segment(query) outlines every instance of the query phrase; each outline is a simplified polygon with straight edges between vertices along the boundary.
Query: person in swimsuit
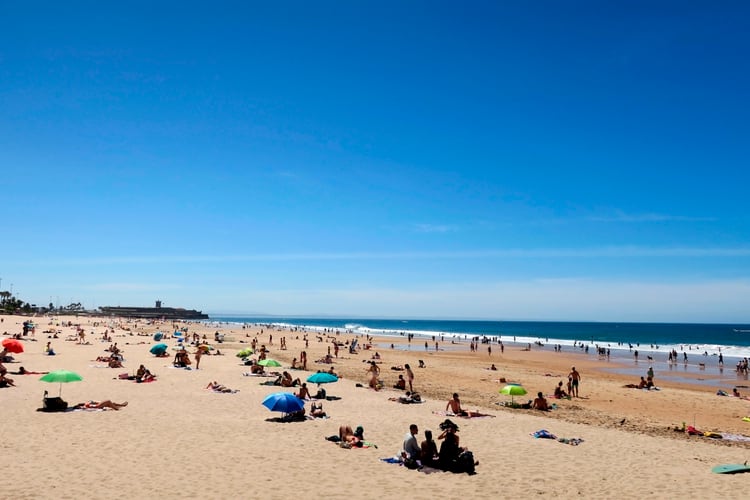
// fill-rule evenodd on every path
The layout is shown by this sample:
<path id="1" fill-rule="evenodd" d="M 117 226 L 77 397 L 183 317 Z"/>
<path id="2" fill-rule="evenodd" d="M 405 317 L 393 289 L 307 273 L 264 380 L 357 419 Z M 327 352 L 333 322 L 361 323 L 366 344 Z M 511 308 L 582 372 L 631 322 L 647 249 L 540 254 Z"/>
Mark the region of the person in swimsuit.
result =
<path id="1" fill-rule="evenodd" d="M 538 392 L 537 398 L 532 402 L 532 408 L 543 411 L 548 411 L 549 407 L 547 401 L 542 392 Z"/>
<path id="2" fill-rule="evenodd" d="M 449 400 L 446 406 L 446 411 L 450 410 L 453 414 L 457 416 L 470 417 L 474 417 L 485 416 L 477 411 L 466 410 L 462 408 L 458 393 L 453 393 L 452 399 Z"/>
<path id="3" fill-rule="evenodd" d="M 569 393 L 571 397 L 579 397 L 579 385 L 581 378 L 580 374 L 573 365 L 569 377 L 571 383 L 571 387 Z"/>
<path id="4" fill-rule="evenodd" d="M 106 400 L 100 402 L 94 401 L 90 401 L 82 403 L 77 404 L 72 408 L 77 409 L 85 408 L 88 409 L 112 409 L 117 410 L 128 405 L 128 402 L 126 401 L 122 403 L 115 403 L 110 400 Z"/>
<path id="5" fill-rule="evenodd" d="M 298 398 L 304 400 L 308 399 L 312 399 L 312 397 L 307 387 L 306 383 L 302 383 L 300 387 L 299 392 L 294 395 L 298 397 Z"/>

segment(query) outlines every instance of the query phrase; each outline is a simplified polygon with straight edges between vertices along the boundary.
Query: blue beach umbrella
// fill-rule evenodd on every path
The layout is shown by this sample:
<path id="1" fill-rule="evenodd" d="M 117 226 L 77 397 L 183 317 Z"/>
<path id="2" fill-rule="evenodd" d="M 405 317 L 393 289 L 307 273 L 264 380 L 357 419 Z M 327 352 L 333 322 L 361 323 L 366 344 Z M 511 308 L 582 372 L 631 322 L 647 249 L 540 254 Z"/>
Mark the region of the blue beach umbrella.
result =
<path id="1" fill-rule="evenodd" d="M 271 411 L 277 411 L 285 413 L 291 413 L 299 411 L 304 408 L 304 401 L 291 393 L 285 392 L 279 392 L 268 395 L 261 403 Z"/>
<path id="2" fill-rule="evenodd" d="M 161 356 L 161 355 L 165 354 L 168 348 L 167 344 L 161 343 L 153 345 L 150 349 L 150 353 L 157 356 Z"/>
<path id="3" fill-rule="evenodd" d="M 162 332 L 158 332 L 154 334 L 153 338 L 155 341 L 159 341 L 162 340 L 163 336 L 163 334 Z"/>

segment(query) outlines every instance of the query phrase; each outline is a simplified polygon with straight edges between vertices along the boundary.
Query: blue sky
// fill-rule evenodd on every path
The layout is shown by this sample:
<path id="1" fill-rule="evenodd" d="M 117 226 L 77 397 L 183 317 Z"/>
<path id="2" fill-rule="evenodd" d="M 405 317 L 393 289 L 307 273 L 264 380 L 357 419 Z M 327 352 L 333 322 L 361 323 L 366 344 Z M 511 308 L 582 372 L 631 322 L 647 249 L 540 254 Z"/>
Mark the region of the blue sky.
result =
<path id="1" fill-rule="evenodd" d="M 199 2 L 66 3 L 10 1 L 0 5 L 0 195 L 4 209 L 0 248 L 0 287 L 38 304 L 80 302 L 86 306 L 163 304 L 201 309 L 210 313 L 565 320 L 750 322 L 750 221 L 748 217 L 749 6 L 742 2 Z"/>

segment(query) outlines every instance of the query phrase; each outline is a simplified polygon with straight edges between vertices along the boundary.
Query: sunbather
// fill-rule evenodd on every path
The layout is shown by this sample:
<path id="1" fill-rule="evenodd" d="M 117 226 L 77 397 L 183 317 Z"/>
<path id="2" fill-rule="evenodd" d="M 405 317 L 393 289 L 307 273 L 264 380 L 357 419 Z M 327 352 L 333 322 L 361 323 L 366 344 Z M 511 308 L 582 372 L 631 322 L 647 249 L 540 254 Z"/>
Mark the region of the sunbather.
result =
<path id="1" fill-rule="evenodd" d="M 122 403 L 115 403 L 110 400 L 105 400 L 100 402 L 94 401 L 90 401 L 82 403 L 77 404 L 71 408 L 78 409 L 84 408 L 89 409 L 112 409 L 117 410 L 128 405 L 128 402 L 126 401 Z"/>
<path id="2" fill-rule="evenodd" d="M 216 381 L 211 381 L 206 387 L 207 389 L 211 389 L 216 392 L 229 393 L 235 392 L 235 391 L 221 384 L 220 384 Z"/>
<path id="3" fill-rule="evenodd" d="M 322 403 L 318 402 L 313 402 L 311 405 L 310 415 L 313 417 L 318 418 L 322 418 L 327 416 L 326 412 L 323 409 Z"/>
<path id="4" fill-rule="evenodd" d="M 462 408 L 458 393 L 453 393 L 452 398 L 447 403 L 446 407 L 446 411 L 450 410 L 453 414 L 457 416 L 470 417 L 474 417 L 485 416 L 477 411 L 466 410 Z"/>
<path id="5" fill-rule="evenodd" d="M 288 371 L 284 371 L 281 376 L 280 385 L 284 387 L 291 387 L 299 385 L 301 382 L 299 378 L 293 380 L 291 375 Z"/>
<path id="6" fill-rule="evenodd" d="M 549 407 L 547 401 L 542 392 L 538 392 L 537 398 L 532 402 L 532 408 L 543 411 L 548 411 Z"/>
<path id="7" fill-rule="evenodd" d="M 142 363 L 136 373 L 135 380 L 138 382 L 147 382 L 155 379 L 155 375 L 153 375 Z"/>
<path id="8" fill-rule="evenodd" d="M 302 383 L 299 389 L 298 393 L 295 394 L 298 398 L 304 400 L 308 399 L 312 399 L 312 396 L 311 396 L 307 387 L 306 383 Z"/>

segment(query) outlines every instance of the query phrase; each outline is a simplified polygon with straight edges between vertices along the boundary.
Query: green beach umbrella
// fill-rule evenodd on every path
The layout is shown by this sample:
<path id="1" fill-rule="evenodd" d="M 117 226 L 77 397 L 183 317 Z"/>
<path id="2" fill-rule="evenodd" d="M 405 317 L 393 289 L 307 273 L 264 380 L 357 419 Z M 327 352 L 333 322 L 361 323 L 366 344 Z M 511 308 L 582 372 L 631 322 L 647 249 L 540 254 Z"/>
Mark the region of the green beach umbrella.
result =
<path id="1" fill-rule="evenodd" d="M 499 393 L 506 395 L 511 395 L 511 404 L 513 404 L 513 396 L 518 395 L 524 395 L 528 392 L 519 384 L 509 384 L 500 389 Z"/>
<path id="2" fill-rule="evenodd" d="M 253 349 L 249 348 L 245 348 L 237 352 L 236 356 L 242 358 L 244 358 L 253 354 L 254 353 Z"/>
<path id="3" fill-rule="evenodd" d="M 275 360 L 270 358 L 268 358 L 258 361 L 258 364 L 265 367 L 282 367 L 281 363 Z"/>
<path id="4" fill-rule="evenodd" d="M 50 383 L 60 383 L 59 397 L 60 396 L 62 383 L 65 383 L 81 381 L 83 380 L 82 376 L 74 372 L 66 370 L 55 370 L 57 371 L 52 371 L 42 376 L 39 380 Z"/>

